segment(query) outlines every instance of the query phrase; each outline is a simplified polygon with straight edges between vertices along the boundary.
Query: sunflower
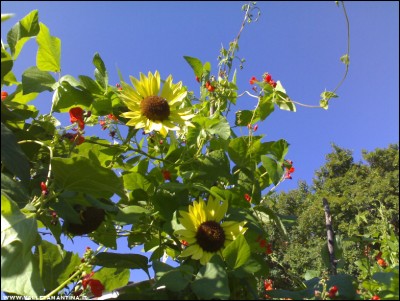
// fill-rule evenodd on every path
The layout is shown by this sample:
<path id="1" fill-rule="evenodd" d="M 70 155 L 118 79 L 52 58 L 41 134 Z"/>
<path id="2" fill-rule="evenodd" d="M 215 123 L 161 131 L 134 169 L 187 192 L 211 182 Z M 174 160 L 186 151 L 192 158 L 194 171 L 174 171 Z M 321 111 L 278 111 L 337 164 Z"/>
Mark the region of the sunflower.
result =
<path id="1" fill-rule="evenodd" d="M 219 200 L 210 200 L 206 203 L 201 198 L 199 202 L 195 202 L 189 206 L 189 212 L 183 211 L 179 211 L 181 218 L 178 219 L 185 229 L 176 230 L 175 232 L 188 246 L 181 254 L 182 257 L 187 257 L 191 255 L 192 259 L 199 260 L 201 264 L 205 265 L 211 258 L 216 253 L 220 255 L 222 250 L 230 243 L 247 230 L 244 226 L 246 222 L 227 221 L 221 222 L 227 212 L 228 202 L 224 200 L 221 205 Z"/>
<path id="2" fill-rule="evenodd" d="M 122 88 L 119 92 L 120 97 L 128 108 L 129 111 L 121 114 L 121 116 L 130 119 L 125 125 L 133 126 L 137 129 L 142 128 L 147 132 L 153 131 L 158 131 L 165 137 L 169 130 L 176 131 L 185 126 L 194 126 L 188 120 L 194 116 L 191 112 L 190 108 L 182 108 L 182 103 L 188 92 L 182 88 L 182 82 L 172 84 L 172 74 L 166 79 L 160 93 L 160 76 L 157 70 L 153 75 L 150 71 L 147 77 L 142 73 L 140 73 L 140 80 L 130 76 L 133 87 L 122 81 Z"/>

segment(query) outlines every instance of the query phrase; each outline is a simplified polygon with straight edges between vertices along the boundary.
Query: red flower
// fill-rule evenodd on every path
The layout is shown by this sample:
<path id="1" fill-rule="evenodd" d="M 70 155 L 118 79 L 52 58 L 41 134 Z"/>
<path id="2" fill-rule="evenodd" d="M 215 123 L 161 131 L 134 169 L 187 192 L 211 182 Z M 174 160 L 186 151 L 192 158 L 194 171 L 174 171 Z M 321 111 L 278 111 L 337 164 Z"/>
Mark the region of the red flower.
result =
<path id="1" fill-rule="evenodd" d="M 336 286 L 332 286 L 329 291 L 328 293 L 328 297 L 330 298 L 334 298 L 336 295 L 338 291 L 338 287 Z"/>
<path id="2" fill-rule="evenodd" d="M 264 81 L 265 83 L 269 83 L 271 86 L 275 88 L 277 84 L 274 80 L 273 80 L 271 75 L 267 73 L 265 73 L 264 76 Z"/>
<path id="3" fill-rule="evenodd" d="M 247 202 L 251 202 L 251 196 L 250 195 L 246 193 L 244 196 Z"/>
<path id="4" fill-rule="evenodd" d="M 162 170 L 162 173 L 164 180 L 171 180 L 171 173 L 167 170 Z"/>
<path id="5" fill-rule="evenodd" d="M 122 89 L 121 85 L 118 83 L 117 82 L 116 86 L 119 91 L 123 90 Z"/>
<path id="6" fill-rule="evenodd" d="M 258 125 L 256 124 L 253 129 L 254 132 L 257 131 L 258 127 Z"/>
<path id="7" fill-rule="evenodd" d="M 261 239 L 263 240 L 260 240 L 259 244 L 261 248 L 265 248 L 267 246 L 267 242 L 266 239 Z"/>
<path id="8" fill-rule="evenodd" d="M 82 280 L 82 285 L 85 290 L 89 284 L 92 293 L 95 297 L 99 297 L 102 296 L 102 293 L 105 288 L 104 287 L 100 281 L 95 279 L 91 279 L 94 274 L 94 272 L 91 272 L 91 273 L 85 276 Z"/>
<path id="9" fill-rule="evenodd" d="M 118 119 L 115 115 L 111 114 L 109 114 L 107 115 L 108 119 L 116 121 L 118 121 Z"/>
<path id="10" fill-rule="evenodd" d="M 200 82 L 200 80 L 198 76 L 195 77 L 195 78 L 197 82 Z"/>
<path id="11" fill-rule="evenodd" d="M 184 240 L 181 241 L 182 245 L 184 245 L 185 247 L 189 246 L 188 242 Z"/>
<path id="12" fill-rule="evenodd" d="M 45 182 L 41 182 L 40 184 L 42 192 L 43 190 L 47 190 L 47 186 Z"/>
<path id="13" fill-rule="evenodd" d="M 268 279 L 264 280 L 264 287 L 266 291 L 271 290 L 273 290 L 273 281 L 271 279 Z"/>
<path id="14" fill-rule="evenodd" d="M 99 120 L 99 124 L 101 125 L 102 129 L 103 130 L 107 129 L 107 125 L 105 121 L 103 120 Z"/>
<path id="15" fill-rule="evenodd" d="M 210 92 L 213 92 L 215 89 L 216 88 L 212 86 L 208 80 L 205 85 L 206 89 Z"/>
<path id="16" fill-rule="evenodd" d="M 69 110 L 70 118 L 70 122 L 73 123 L 77 122 L 80 129 L 83 130 L 85 125 L 84 120 L 84 112 L 82 108 L 78 107 L 74 107 Z"/>
<path id="17" fill-rule="evenodd" d="M 5 91 L 1 91 L 1 99 L 2 101 L 6 99 L 8 97 L 8 93 Z"/>
<path id="18" fill-rule="evenodd" d="M 268 83 L 274 88 L 275 88 L 277 84 L 274 80 L 272 80 Z"/>
<path id="19" fill-rule="evenodd" d="M 292 178 L 291 174 L 294 173 L 295 169 L 293 166 L 292 166 L 289 168 L 286 167 L 286 170 L 285 179 L 292 179 Z M 289 163 L 292 165 L 292 164 L 294 162 L 290 161 L 286 161 Z"/>
<path id="20" fill-rule="evenodd" d="M 259 80 L 255 79 L 257 78 L 253 76 L 250 80 L 250 82 L 249 80 L 250 85 L 255 85 L 253 84 Z"/>
<path id="21" fill-rule="evenodd" d="M 378 265 L 382 267 L 387 267 L 388 265 L 384 259 L 383 258 L 379 258 L 377 261 Z"/>
<path id="22" fill-rule="evenodd" d="M 376 295 L 372 296 L 373 297 L 369 300 L 381 300 L 379 296 L 377 295 Z"/>

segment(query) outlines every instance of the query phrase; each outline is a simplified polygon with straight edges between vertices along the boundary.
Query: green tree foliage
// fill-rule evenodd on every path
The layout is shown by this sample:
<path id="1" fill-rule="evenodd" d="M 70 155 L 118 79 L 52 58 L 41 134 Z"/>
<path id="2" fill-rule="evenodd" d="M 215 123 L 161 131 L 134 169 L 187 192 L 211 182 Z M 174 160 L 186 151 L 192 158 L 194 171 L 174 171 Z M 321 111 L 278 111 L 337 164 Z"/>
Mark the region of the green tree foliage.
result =
<path id="1" fill-rule="evenodd" d="M 300 182 L 298 188 L 287 193 L 283 192 L 271 197 L 269 201 L 273 208 L 282 216 L 292 215 L 297 217 L 296 222 L 287 225 L 288 233 L 287 246 L 283 248 L 278 247 L 282 240 L 279 236 L 275 236 L 278 250 L 276 254 L 277 261 L 282 262 L 289 273 L 306 277 L 317 276 L 322 276 L 326 270 L 326 236 L 325 221 L 322 200 L 325 196 L 329 201 L 335 234 L 337 238 L 336 255 L 339 273 L 346 273 L 357 277 L 361 280 L 370 279 L 373 272 L 382 272 L 383 267 L 376 264 L 380 253 L 388 267 L 396 267 L 398 272 L 398 242 L 399 226 L 398 222 L 399 204 L 399 144 L 392 144 L 384 149 L 377 149 L 370 152 L 362 151 L 363 161 L 355 162 L 351 151 L 333 144 L 331 153 L 326 156 L 326 163 L 315 174 L 313 185 L 309 186 L 305 182 Z M 374 287 L 374 293 L 378 288 Z"/>

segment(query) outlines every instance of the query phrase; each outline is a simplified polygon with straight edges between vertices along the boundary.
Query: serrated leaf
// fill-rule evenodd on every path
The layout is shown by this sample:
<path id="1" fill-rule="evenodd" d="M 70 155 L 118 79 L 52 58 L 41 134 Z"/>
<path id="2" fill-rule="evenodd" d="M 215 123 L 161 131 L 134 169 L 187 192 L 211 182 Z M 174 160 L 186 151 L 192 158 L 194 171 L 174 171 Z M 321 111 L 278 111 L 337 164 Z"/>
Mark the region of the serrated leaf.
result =
<path id="1" fill-rule="evenodd" d="M 32 66 L 25 70 L 22 75 L 22 83 L 23 95 L 35 92 L 38 93 L 45 91 L 53 91 L 52 87 L 56 81 L 48 72 L 39 70 L 36 66 Z"/>
<path id="2" fill-rule="evenodd" d="M 61 41 L 59 38 L 51 36 L 48 28 L 42 23 L 40 23 L 40 30 L 37 36 L 38 50 L 36 60 L 37 67 L 42 71 L 59 72 L 61 71 L 61 67 L 60 63 L 61 59 Z"/>

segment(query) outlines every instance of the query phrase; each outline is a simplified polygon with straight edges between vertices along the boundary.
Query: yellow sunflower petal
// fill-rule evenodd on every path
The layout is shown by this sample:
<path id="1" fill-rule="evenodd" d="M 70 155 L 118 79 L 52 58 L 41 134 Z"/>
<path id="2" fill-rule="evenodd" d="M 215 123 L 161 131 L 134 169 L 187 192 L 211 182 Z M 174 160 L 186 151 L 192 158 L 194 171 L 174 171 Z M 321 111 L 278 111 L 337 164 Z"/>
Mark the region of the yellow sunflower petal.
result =
<path id="1" fill-rule="evenodd" d="M 222 220 L 226 213 L 228 208 L 228 202 L 227 200 L 223 200 L 221 205 L 219 206 L 218 207 L 217 211 L 215 215 L 215 220 L 216 222 L 220 222 Z"/>

